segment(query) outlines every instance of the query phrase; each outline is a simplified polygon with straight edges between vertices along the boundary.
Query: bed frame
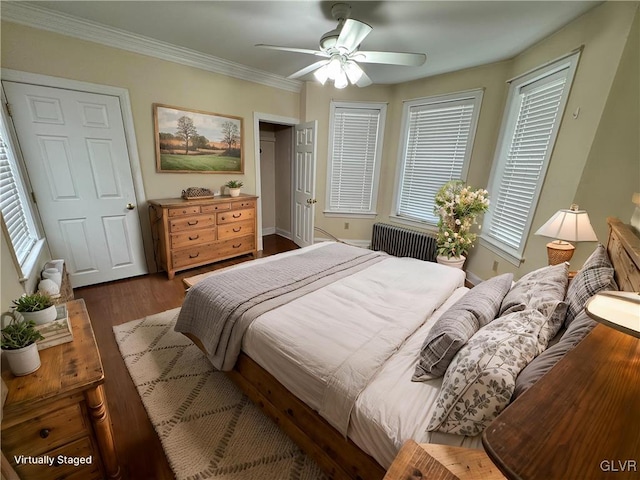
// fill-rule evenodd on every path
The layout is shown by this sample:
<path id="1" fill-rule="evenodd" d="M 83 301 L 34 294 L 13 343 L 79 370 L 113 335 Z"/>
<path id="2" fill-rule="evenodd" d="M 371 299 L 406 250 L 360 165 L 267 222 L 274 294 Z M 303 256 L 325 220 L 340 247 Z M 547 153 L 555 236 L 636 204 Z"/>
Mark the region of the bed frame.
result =
<path id="1" fill-rule="evenodd" d="M 314 459 L 331 479 L 375 480 L 384 478 L 385 470 L 373 458 L 362 451 L 350 440 L 346 439 L 331 426 L 317 413 L 292 394 L 271 375 L 242 352 L 233 371 L 226 373 L 241 390 L 285 431 L 304 451 Z M 640 291 L 640 237 L 633 229 L 614 218 L 608 218 L 610 233 L 607 245 L 607 250 L 616 271 L 616 280 L 621 289 L 631 291 Z"/>

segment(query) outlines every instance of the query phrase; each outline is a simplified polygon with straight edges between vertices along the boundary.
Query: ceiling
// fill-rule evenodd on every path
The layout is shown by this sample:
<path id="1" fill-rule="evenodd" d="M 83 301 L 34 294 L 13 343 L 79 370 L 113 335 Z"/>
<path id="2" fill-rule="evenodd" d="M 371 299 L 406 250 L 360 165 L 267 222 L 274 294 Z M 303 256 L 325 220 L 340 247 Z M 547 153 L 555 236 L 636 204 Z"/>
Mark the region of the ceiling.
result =
<path id="1" fill-rule="evenodd" d="M 511 58 L 552 33 L 601 2 L 573 1 L 449 1 L 351 1 L 351 17 L 372 25 L 373 30 L 363 42 L 360 49 L 426 53 L 427 61 L 422 67 L 409 67 L 367 64 L 362 66 L 375 84 L 398 83 Z M 317 50 L 321 34 L 335 28 L 337 23 L 331 16 L 331 7 L 335 2 L 301 1 L 41 1 L 19 3 L 48 9 L 174 45 L 258 70 L 285 77 L 319 59 L 311 55 L 259 49 L 254 44 L 263 43 Z M 313 79 L 311 75 L 302 79 Z"/>

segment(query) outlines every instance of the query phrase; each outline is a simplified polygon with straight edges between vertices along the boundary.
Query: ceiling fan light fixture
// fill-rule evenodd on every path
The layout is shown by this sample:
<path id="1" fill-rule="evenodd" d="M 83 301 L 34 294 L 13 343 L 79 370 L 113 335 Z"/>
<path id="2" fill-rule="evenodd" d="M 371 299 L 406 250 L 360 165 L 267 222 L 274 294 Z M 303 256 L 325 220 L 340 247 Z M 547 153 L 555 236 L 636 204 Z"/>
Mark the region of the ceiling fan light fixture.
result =
<path id="1" fill-rule="evenodd" d="M 347 87 L 349 83 L 347 77 L 346 73 L 342 70 L 341 70 L 334 80 L 334 84 L 335 88 L 340 89 Z"/>
<path id="2" fill-rule="evenodd" d="M 319 83 L 323 85 L 324 85 L 329 77 L 329 68 L 328 64 L 325 64 L 325 65 L 318 69 L 314 72 L 314 76 Z"/>
<path id="3" fill-rule="evenodd" d="M 344 69 L 347 76 L 349 80 L 352 84 L 356 84 L 359 81 L 363 74 L 363 70 L 361 68 L 356 62 L 350 60 L 345 63 Z"/>
<path id="4" fill-rule="evenodd" d="M 328 77 L 331 79 L 336 79 L 343 70 L 343 64 L 342 59 L 340 55 L 333 55 L 329 61 L 327 65 L 328 69 Z"/>

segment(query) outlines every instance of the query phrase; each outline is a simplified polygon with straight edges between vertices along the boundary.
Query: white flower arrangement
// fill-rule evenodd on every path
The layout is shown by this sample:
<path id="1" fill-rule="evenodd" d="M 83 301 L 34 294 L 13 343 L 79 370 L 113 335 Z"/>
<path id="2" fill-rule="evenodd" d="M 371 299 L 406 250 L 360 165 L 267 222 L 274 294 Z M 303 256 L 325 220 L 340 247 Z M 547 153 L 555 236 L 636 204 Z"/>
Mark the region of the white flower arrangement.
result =
<path id="1" fill-rule="evenodd" d="M 443 185 L 435 196 L 435 213 L 439 216 L 437 242 L 437 251 L 439 255 L 445 255 L 449 258 L 466 255 L 478 236 L 470 231 L 475 222 L 478 216 L 488 210 L 490 203 L 487 190 L 483 189 L 473 190 L 460 180 L 452 180 Z"/>

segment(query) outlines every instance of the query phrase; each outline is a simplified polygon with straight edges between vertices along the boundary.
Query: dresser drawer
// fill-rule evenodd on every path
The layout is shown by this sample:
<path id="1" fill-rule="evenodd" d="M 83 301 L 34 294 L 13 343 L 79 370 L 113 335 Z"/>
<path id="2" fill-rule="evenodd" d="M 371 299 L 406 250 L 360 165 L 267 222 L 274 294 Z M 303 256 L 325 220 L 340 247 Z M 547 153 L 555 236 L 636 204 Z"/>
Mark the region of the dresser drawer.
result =
<path id="1" fill-rule="evenodd" d="M 168 214 L 169 218 L 181 216 L 192 215 L 201 213 L 201 207 L 198 205 L 191 206 L 186 206 L 175 208 L 168 208 Z"/>
<path id="2" fill-rule="evenodd" d="M 215 215 L 199 215 L 183 218 L 177 218 L 169 221 L 170 230 L 172 233 L 190 230 L 200 229 L 215 225 Z"/>
<path id="3" fill-rule="evenodd" d="M 244 236 L 245 237 L 231 238 L 226 240 L 218 241 L 217 246 L 216 257 L 228 257 L 254 251 L 255 245 L 254 235 Z"/>
<path id="4" fill-rule="evenodd" d="M 236 209 L 251 208 L 255 208 L 256 204 L 256 200 L 245 200 L 243 201 L 236 201 L 231 203 L 231 208 Z"/>
<path id="5" fill-rule="evenodd" d="M 255 218 L 255 209 L 243 209 L 241 210 L 234 210 L 227 212 L 217 214 L 217 221 L 218 225 L 234 222 L 238 222 Z"/>
<path id="6" fill-rule="evenodd" d="M 62 447 L 58 448 L 36 458 L 45 461 L 52 461 L 55 465 L 43 464 L 15 463 L 15 457 L 7 455 L 21 479 L 35 480 L 68 479 L 87 480 L 102 479 L 101 467 L 97 456 L 89 437 L 84 437 L 80 439 Z M 75 461 L 77 465 L 71 463 Z"/>
<path id="7" fill-rule="evenodd" d="M 253 220 L 248 220 L 250 221 L 245 221 L 225 224 L 221 225 L 218 229 L 218 239 L 221 240 L 236 237 L 243 236 L 254 233 L 255 229 Z"/>
<path id="8" fill-rule="evenodd" d="M 181 233 L 171 234 L 170 242 L 173 249 L 215 241 L 216 239 L 216 232 L 214 227 L 206 229 L 192 230 Z"/>
<path id="9" fill-rule="evenodd" d="M 2 449 L 7 455 L 19 454 L 26 451 L 31 455 L 37 455 L 57 447 L 71 439 L 88 431 L 79 402 L 69 406 L 23 422 L 2 432 Z"/>
<path id="10" fill-rule="evenodd" d="M 188 248 L 178 250 L 171 252 L 173 267 L 177 268 L 187 267 L 191 265 L 196 265 L 211 259 L 216 258 L 216 242 L 208 243 L 198 245 Z"/>
<path id="11" fill-rule="evenodd" d="M 209 213 L 221 211 L 226 211 L 231 209 L 231 204 L 229 203 L 218 203 L 220 204 L 207 205 L 203 205 L 201 208 L 201 212 L 204 213 Z"/>

